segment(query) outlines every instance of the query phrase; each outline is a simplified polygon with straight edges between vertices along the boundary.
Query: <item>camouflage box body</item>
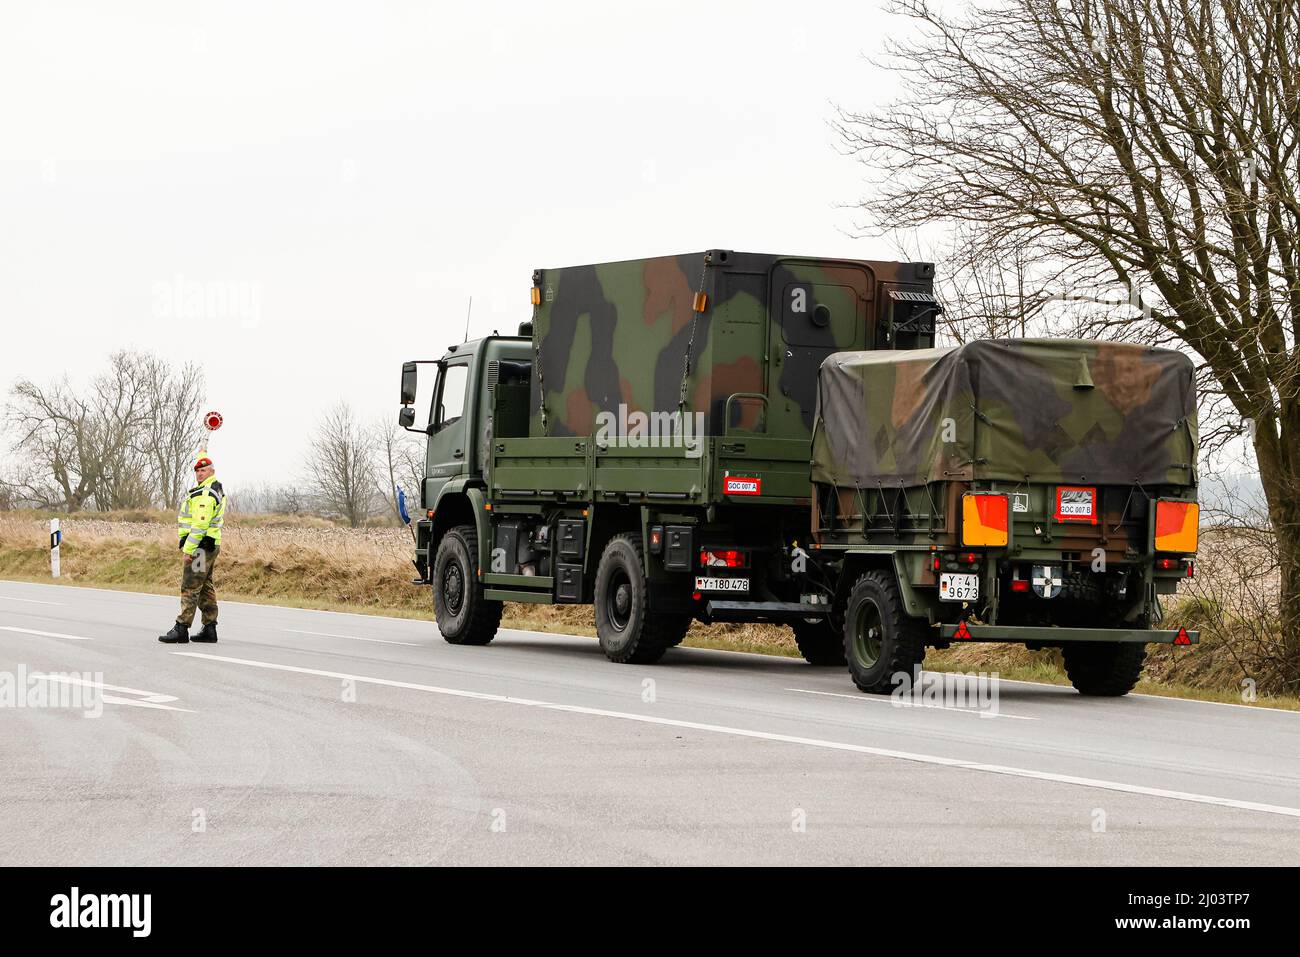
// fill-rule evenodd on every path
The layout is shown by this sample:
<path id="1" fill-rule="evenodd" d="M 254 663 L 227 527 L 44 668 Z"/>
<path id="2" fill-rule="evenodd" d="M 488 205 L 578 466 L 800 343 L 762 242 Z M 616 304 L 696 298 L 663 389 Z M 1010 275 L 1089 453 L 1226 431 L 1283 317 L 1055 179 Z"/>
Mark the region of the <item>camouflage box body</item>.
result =
<path id="1" fill-rule="evenodd" d="M 646 413 L 703 413 L 706 435 L 721 435 L 735 426 L 777 437 L 808 440 L 815 410 L 817 369 L 832 352 L 893 347 L 895 336 L 912 336 L 934 316 L 931 264 L 826 260 L 713 250 L 701 253 L 537 271 L 533 277 L 539 300 L 533 318 L 537 369 L 532 384 L 530 436 L 591 436 L 600 412 L 617 413 L 620 407 Z M 702 313 L 694 310 L 699 292 L 706 296 Z"/>

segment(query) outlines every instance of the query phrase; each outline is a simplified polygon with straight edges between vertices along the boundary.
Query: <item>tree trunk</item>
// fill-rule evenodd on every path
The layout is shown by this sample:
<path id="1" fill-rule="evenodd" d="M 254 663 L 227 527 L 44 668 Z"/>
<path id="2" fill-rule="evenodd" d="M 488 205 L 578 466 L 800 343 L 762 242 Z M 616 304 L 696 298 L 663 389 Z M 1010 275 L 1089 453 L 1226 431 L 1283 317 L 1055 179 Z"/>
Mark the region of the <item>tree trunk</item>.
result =
<path id="1" fill-rule="evenodd" d="M 1285 434 L 1279 438 L 1272 430 L 1272 422 L 1257 428 L 1254 445 L 1270 519 L 1276 537 L 1279 572 L 1279 622 L 1282 659 L 1279 663 L 1283 679 L 1292 692 L 1300 684 L 1300 470 L 1297 466 L 1298 452 L 1295 439 Z"/>

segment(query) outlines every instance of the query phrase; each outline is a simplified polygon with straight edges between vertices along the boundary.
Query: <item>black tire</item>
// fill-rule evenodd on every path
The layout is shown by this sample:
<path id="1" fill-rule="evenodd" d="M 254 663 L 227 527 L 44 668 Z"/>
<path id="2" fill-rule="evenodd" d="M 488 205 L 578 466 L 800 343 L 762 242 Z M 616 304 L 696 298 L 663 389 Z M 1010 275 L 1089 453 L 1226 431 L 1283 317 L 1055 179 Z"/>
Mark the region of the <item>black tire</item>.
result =
<path id="1" fill-rule="evenodd" d="M 1065 669 L 1074 687 L 1082 694 L 1092 696 L 1123 696 L 1130 692 L 1138 682 L 1147 653 L 1146 644 L 1122 642 L 1079 642 L 1075 643 L 1063 643 L 1062 653 Z"/>
<path id="2" fill-rule="evenodd" d="M 440 633 L 447 642 L 458 645 L 486 645 L 494 638 L 500 624 L 503 608 L 503 602 L 485 599 L 479 574 L 477 535 L 474 525 L 452 527 L 442 538 L 436 552 L 433 569 L 433 598 L 435 617 Z"/>
<path id="3" fill-rule="evenodd" d="M 654 614 L 649 606 L 642 545 L 639 534 L 627 533 L 612 538 L 605 547 L 598 565 L 594 589 L 596 628 L 600 646 L 608 659 L 617 663 L 647 664 L 657 662 L 667 649 L 683 641 L 691 620 L 686 614 Z"/>
<path id="4" fill-rule="evenodd" d="M 926 628 L 925 623 L 906 614 L 897 584 L 892 573 L 882 570 L 872 570 L 860 576 L 851 590 L 845 611 L 843 629 L 843 650 L 853 682 L 862 691 L 870 693 L 891 693 L 896 687 L 894 676 L 902 672 L 908 676 L 909 688 L 925 655 Z"/>
<path id="5" fill-rule="evenodd" d="M 843 635 L 828 619 L 802 620 L 792 623 L 791 627 L 797 647 L 807 662 L 815 666 L 844 666 L 846 662 Z"/>

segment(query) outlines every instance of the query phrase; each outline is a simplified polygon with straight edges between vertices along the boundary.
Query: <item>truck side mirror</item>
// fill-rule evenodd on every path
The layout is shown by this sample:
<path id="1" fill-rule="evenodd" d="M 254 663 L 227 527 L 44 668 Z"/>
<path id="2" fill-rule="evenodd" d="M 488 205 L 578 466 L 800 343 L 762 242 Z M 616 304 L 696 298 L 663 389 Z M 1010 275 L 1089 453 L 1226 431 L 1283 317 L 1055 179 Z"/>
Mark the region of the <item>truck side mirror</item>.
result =
<path id="1" fill-rule="evenodd" d="M 415 409 L 408 405 L 400 409 L 399 413 L 398 426 L 405 428 L 410 428 L 413 424 L 415 420 Z"/>
<path id="2" fill-rule="evenodd" d="M 405 362 L 402 368 L 401 393 L 401 406 L 412 406 L 416 400 L 418 371 L 416 362 Z"/>

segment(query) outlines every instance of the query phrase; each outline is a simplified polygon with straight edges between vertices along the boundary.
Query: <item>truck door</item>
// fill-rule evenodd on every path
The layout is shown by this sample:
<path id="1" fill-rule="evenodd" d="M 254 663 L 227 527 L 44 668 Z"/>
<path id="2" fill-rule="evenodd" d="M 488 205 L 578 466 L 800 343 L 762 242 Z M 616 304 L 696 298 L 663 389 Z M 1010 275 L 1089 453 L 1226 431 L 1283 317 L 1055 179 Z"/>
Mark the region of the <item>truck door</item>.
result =
<path id="1" fill-rule="evenodd" d="M 771 272 L 769 301 L 774 325 L 780 329 L 780 338 L 772 343 L 772 361 L 769 368 L 769 414 L 775 425 L 775 433 L 792 437 L 811 431 L 816 400 L 818 371 L 823 360 L 836 351 L 867 349 L 874 340 L 874 314 L 875 278 L 865 266 L 829 261 L 784 260 L 778 261 Z"/>
<path id="2" fill-rule="evenodd" d="M 441 364 L 430 411 L 424 492 L 424 507 L 433 507 L 442 488 L 450 479 L 468 470 L 469 441 L 468 424 L 466 420 L 467 400 L 471 356 L 465 355 L 446 360 Z"/>

